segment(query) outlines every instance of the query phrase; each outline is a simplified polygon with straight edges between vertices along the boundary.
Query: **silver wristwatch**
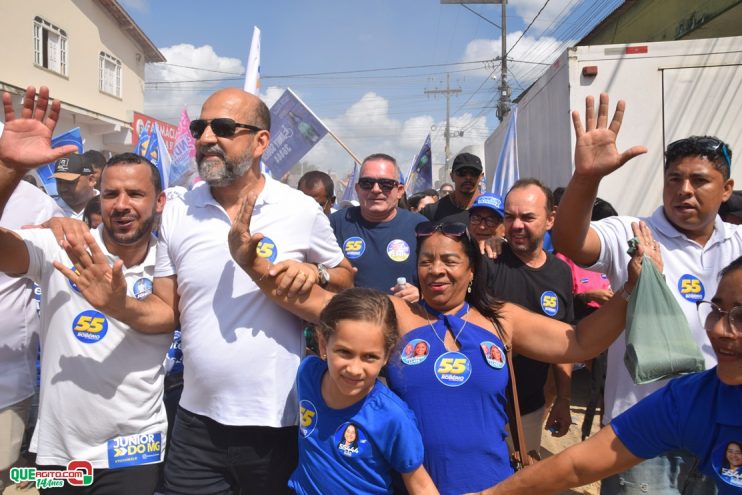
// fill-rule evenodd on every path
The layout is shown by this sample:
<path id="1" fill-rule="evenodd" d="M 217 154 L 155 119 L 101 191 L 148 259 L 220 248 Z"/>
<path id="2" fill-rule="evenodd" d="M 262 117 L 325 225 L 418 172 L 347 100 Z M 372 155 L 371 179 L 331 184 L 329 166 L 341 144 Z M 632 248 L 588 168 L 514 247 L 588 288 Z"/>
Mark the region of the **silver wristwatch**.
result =
<path id="1" fill-rule="evenodd" d="M 318 270 L 319 279 L 318 284 L 319 282 L 320 287 L 325 287 L 329 284 L 330 280 L 330 275 L 325 265 L 321 263 L 316 265 Z"/>

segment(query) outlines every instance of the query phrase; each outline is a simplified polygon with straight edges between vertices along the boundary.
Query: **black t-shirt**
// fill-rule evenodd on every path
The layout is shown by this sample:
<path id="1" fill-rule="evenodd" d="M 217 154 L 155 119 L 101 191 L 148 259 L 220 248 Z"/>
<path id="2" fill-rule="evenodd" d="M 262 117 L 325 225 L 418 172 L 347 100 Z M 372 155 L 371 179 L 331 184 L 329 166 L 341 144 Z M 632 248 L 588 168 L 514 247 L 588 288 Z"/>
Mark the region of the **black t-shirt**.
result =
<path id="1" fill-rule="evenodd" d="M 525 264 L 505 245 L 501 254 L 496 260 L 488 260 L 487 267 L 488 286 L 498 298 L 518 304 L 530 310 L 571 324 L 574 320 L 574 310 L 571 273 L 568 265 L 551 254 L 547 253 L 547 261 L 539 268 L 531 268 Z M 550 364 L 533 360 L 521 355 L 514 354 L 513 356 L 521 414 L 525 414 L 535 411 L 544 405 L 545 401 L 543 390 Z"/>
<path id="2" fill-rule="evenodd" d="M 433 222 L 445 222 L 449 223 L 454 222 L 468 223 L 468 210 L 457 207 L 453 202 L 451 198 L 454 193 L 451 193 L 438 201 L 438 202 L 430 204 L 425 207 L 419 212 Z"/>

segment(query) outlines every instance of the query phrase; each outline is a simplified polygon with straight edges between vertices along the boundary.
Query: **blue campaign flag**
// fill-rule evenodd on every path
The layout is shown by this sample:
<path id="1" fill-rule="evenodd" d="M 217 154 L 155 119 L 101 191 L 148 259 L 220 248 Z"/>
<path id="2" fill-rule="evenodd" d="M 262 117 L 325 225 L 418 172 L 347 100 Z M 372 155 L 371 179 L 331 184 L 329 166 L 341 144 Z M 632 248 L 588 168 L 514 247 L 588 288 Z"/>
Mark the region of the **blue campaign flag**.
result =
<path id="1" fill-rule="evenodd" d="M 325 126 L 291 90 L 287 89 L 271 108 L 271 139 L 268 147 L 263 155 L 262 160 L 268 170 L 274 178 L 280 179 L 318 142 L 329 132 Z"/>
<path id="2" fill-rule="evenodd" d="M 517 106 L 514 106 L 510 113 L 510 120 L 504 138 L 492 186 L 491 192 L 499 195 L 500 197 L 505 198 L 510 188 L 519 178 L 518 154 L 517 145 Z"/>
<path id="3" fill-rule="evenodd" d="M 83 154 L 83 146 L 80 128 L 76 127 L 65 132 L 57 136 L 52 138 L 51 142 L 53 148 L 72 144 L 78 147 L 78 154 Z M 54 161 L 36 169 L 36 173 L 47 193 L 51 196 L 57 196 L 56 180 L 52 176 L 54 172 Z"/>
<path id="4" fill-rule="evenodd" d="M 354 166 L 353 170 L 349 176 L 348 181 L 342 196 L 341 201 L 350 201 L 357 200 L 357 195 L 355 189 L 355 185 L 358 179 L 358 164 L 354 162 Z"/>
<path id="5" fill-rule="evenodd" d="M 160 173 L 163 189 L 169 187 L 169 176 L 171 161 L 170 156 L 160 132 L 159 127 L 156 122 L 151 133 L 145 156 L 148 159 L 157 167 Z"/>
<path id="6" fill-rule="evenodd" d="M 149 145 L 151 134 L 149 129 L 147 125 L 142 126 L 142 127 L 135 146 L 133 152 L 138 155 L 145 157 L 147 149 Z"/>
<path id="7" fill-rule="evenodd" d="M 432 161 L 431 138 L 429 133 L 422 147 L 414 159 L 411 169 L 406 181 L 406 192 L 408 196 L 424 190 L 432 188 Z"/>

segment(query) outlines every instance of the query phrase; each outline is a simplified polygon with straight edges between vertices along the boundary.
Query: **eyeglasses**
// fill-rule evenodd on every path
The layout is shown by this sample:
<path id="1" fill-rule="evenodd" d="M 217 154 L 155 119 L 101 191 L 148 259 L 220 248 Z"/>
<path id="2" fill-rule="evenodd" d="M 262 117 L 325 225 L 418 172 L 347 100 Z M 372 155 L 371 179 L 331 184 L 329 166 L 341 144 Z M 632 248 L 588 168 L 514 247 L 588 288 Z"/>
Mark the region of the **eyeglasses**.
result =
<path id="1" fill-rule="evenodd" d="M 707 301 L 696 301 L 697 309 L 700 322 L 707 332 L 711 331 L 724 315 L 727 317 L 727 322 L 730 332 L 733 336 L 742 337 L 742 306 L 736 306 L 728 311 L 723 311 L 714 303 Z"/>
<path id="2" fill-rule="evenodd" d="M 481 173 L 481 171 L 471 168 L 460 168 L 455 171 L 454 174 L 459 177 L 463 177 L 467 176 L 474 177 L 478 177 Z"/>
<path id="3" fill-rule="evenodd" d="M 399 182 L 393 179 L 388 179 L 382 178 L 380 179 L 368 177 L 360 177 L 358 182 L 359 187 L 364 190 L 372 190 L 375 184 L 378 184 L 380 188 L 383 192 L 387 193 L 399 185 Z"/>
<path id="4" fill-rule="evenodd" d="M 190 132 L 194 139 L 200 139 L 206 128 L 210 126 L 213 132 L 217 137 L 228 138 L 235 135 L 237 128 L 246 129 L 251 132 L 257 132 L 265 130 L 252 125 L 239 123 L 229 118 L 216 118 L 211 120 L 199 119 L 191 121 L 189 128 Z"/>
<path id="5" fill-rule="evenodd" d="M 693 138 L 686 138 L 674 141 L 667 146 L 666 155 L 672 155 L 675 148 L 690 142 L 696 143 L 701 146 L 704 154 L 716 154 L 719 150 L 726 161 L 727 165 L 731 168 L 731 158 L 729 153 L 729 149 L 726 143 L 714 137 L 695 137 Z"/>
<path id="6" fill-rule="evenodd" d="M 475 214 L 470 214 L 469 220 L 472 225 L 480 225 L 483 221 L 486 226 L 492 228 L 497 227 L 501 223 L 500 220 L 494 217 L 483 217 L 479 215 Z"/>
<path id="7" fill-rule="evenodd" d="M 422 222 L 415 227 L 415 232 L 417 237 L 426 237 L 430 236 L 436 232 L 440 232 L 445 235 L 452 238 L 457 239 L 465 235 L 467 230 L 466 224 L 460 222 L 446 223 Z"/>

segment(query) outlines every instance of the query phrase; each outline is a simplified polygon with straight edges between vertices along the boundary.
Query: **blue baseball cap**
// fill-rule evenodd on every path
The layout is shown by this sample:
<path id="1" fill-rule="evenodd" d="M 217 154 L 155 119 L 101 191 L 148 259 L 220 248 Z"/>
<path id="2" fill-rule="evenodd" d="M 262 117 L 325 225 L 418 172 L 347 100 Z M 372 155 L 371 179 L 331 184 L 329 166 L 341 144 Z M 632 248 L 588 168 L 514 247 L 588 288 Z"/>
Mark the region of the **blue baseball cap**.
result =
<path id="1" fill-rule="evenodd" d="M 493 210 L 502 220 L 504 217 L 503 201 L 499 195 L 492 193 L 484 193 L 477 198 L 469 209 L 470 213 L 477 208 L 487 208 Z"/>

